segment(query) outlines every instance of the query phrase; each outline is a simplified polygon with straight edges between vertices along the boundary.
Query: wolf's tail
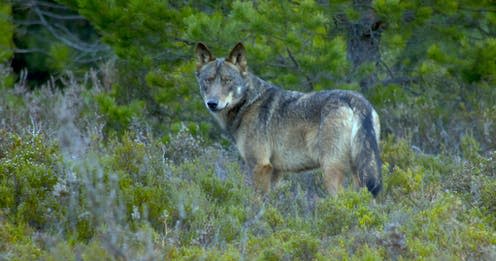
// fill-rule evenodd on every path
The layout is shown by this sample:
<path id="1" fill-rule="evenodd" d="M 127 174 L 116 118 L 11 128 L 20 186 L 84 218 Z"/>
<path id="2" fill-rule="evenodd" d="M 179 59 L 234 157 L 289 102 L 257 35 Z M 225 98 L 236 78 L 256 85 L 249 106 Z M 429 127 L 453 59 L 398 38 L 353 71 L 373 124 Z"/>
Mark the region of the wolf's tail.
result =
<path id="1" fill-rule="evenodd" d="M 381 171 L 382 165 L 379 152 L 378 139 L 379 141 L 379 122 L 374 122 L 374 120 L 378 121 L 378 118 L 374 119 L 372 114 L 374 110 L 369 108 L 361 120 L 360 125 L 352 141 L 353 143 L 352 157 L 354 172 L 358 175 L 360 186 L 366 185 L 368 189 L 373 195 L 375 198 L 382 188 L 382 178 Z"/>

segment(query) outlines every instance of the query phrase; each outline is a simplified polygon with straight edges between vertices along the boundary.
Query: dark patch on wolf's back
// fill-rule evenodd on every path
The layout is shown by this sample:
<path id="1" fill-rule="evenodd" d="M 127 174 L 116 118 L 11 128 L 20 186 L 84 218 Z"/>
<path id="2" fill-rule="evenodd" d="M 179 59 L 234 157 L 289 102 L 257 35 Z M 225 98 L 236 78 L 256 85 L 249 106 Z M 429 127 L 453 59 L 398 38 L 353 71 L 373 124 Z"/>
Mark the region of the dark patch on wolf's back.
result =
<path id="1" fill-rule="evenodd" d="M 273 112 L 272 107 L 276 105 L 276 101 L 277 101 L 280 95 L 280 91 L 276 88 L 272 87 L 267 89 L 262 98 L 263 99 L 261 102 L 259 109 L 259 113 L 258 118 L 260 123 L 265 125 L 267 124 L 270 117 Z"/>
<path id="2" fill-rule="evenodd" d="M 278 115 L 282 115 L 286 116 L 297 117 L 305 121 L 318 122 L 320 121 L 322 109 L 328 99 L 328 94 L 323 92 L 321 93 L 315 93 L 308 95 L 303 93 L 293 92 L 282 92 L 281 95 L 281 100 L 280 104 L 277 109 L 278 111 Z"/>
<path id="3" fill-rule="evenodd" d="M 303 101 L 303 106 L 306 107 L 302 109 L 300 113 L 303 113 L 304 118 L 313 122 L 319 122 L 325 117 L 327 108 L 336 108 L 341 106 L 332 100 L 332 96 L 330 92 L 318 92 L 312 94 Z"/>
<path id="4" fill-rule="evenodd" d="M 290 107 L 290 105 L 298 100 L 299 100 L 302 95 L 287 95 L 285 98 L 283 95 L 283 99 L 281 102 L 280 106 L 280 110 L 284 112 L 287 111 Z"/>

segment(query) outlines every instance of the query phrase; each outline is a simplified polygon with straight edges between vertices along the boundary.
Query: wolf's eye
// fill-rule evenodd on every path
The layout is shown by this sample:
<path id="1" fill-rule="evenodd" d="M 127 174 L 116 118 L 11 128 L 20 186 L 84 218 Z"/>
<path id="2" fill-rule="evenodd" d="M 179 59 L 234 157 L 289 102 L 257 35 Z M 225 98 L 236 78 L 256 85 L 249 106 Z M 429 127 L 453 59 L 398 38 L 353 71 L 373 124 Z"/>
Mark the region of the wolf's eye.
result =
<path id="1" fill-rule="evenodd" d="M 209 77 L 211 78 L 208 78 L 204 80 L 206 84 L 210 84 L 214 82 L 215 78 L 213 77 Z"/>

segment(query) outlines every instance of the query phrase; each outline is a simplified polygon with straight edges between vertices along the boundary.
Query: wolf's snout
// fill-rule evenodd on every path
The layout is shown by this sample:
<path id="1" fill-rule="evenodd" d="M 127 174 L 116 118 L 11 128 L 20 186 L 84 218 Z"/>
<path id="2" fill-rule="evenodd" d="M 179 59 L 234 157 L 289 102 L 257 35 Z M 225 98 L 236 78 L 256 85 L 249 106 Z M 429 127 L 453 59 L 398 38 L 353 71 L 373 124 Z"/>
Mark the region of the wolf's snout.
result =
<path id="1" fill-rule="evenodd" d="M 218 101 L 216 100 L 208 100 L 206 103 L 207 107 L 212 111 L 216 111 L 218 108 Z"/>

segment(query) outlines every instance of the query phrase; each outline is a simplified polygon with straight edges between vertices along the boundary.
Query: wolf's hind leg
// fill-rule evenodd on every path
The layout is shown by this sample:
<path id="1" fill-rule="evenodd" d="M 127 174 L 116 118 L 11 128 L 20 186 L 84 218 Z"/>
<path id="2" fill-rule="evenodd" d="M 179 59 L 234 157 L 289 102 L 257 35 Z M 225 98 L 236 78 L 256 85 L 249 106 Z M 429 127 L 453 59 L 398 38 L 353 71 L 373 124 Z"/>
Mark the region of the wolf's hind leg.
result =
<path id="1" fill-rule="evenodd" d="M 271 181 L 273 177 L 273 170 L 272 166 L 269 162 L 268 164 L 256 164 L 254 168 L 253 169 L 253 179 L 255 187 L 256 190 L 266 194 L 270 191 Z"/>
<path id="2" fill-rule="evenodd" d="M 273 186 L 277 185 L 280 180 L 281 180 L 282 176 L 283 175 L 281 171 L 275 170 L 274 169 L 272 175 L 271 180 L 272 187 Z"/>
<path id="3" fill-rule="evenodd" d="M 341 163 L 337 163 L 333 164 L 330 164 L 324 167 L 323 168 L 324 174 L 323 179 L 324 177 L 324 184 L 328 193 L 334 196 L 338 194 L 337 193 L 343 189 L 344 174 L 345 168 Z"/>

